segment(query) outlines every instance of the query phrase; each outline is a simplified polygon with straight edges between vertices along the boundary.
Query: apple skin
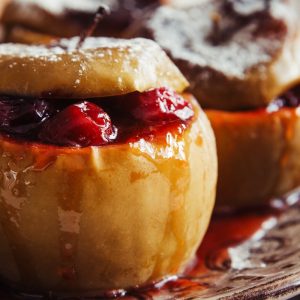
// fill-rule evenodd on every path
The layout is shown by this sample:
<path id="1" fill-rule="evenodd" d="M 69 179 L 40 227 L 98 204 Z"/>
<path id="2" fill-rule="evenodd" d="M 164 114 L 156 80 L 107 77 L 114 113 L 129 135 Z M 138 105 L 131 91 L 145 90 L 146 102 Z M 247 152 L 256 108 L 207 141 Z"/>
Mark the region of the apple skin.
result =
<path id="1" fill-rule="evenodd" d="M 211 122 L 216 137 L 219 169 L 219 174 L 217 192 L 217 205 L 234 207 L 249 206 L 265 204 L 273 197 L 279 197 L 300 185 L 300 163 L 299 159 L 300 149 L 300 113 L 299 108 L 282 108 L 277 111 L 270 112 L 266 109 L 261 109 L 252 111 L 238 112 L 228 112 L 213 110 L 207 110 L 206 112 Z"/>
<path id="2" fill-rule="evenodd" d="M 0 185 L 0 276 L 5 282 L 19 290 L 38 293 L 43 293 L 51 290 L 55 293 L 77 294 L 98 290 L 125 288 L 158 280 L 167 275 L 181 272 L 193 256 L 206 231 L 214 205 L 217 175 L 217 164 L 215 139 L 207 117 L 197 104 L 192 100 L 197 111 L 196 115 L 181 135 L 168 132 L 164 139 L 146 141 L 142 139 L 134 143 L 84 148 L 62 148 L 51 146 L 23 143 L 2 137 L 0 141 L 1 160 L 0 167 L 1 180 Z"/>

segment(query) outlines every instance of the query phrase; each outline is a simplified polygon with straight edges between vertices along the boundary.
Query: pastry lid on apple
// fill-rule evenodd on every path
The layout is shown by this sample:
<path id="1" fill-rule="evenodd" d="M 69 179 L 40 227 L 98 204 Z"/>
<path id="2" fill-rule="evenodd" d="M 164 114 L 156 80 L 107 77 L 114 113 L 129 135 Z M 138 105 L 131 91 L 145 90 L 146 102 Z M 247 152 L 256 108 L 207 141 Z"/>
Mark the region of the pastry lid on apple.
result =
<path id="1" fill-rule="evenodd" d="M 214 136 L 207 117 L 191 95 L 182 93 L 187 85 L 187 81 L 159 47 L 154 42 L 143 39 L 123 40 L 89 38 L 78 48 L 78 39 L 64 40 L 51 46 L 0 45 L 0 129 L 0 149 L 2 156 L 0 163 L 1 183 L 0 212 L 0 276 L 11 286 L 22 291 L 43 294 L 51 291 L 55 294 L 82 294 L 101 290 L 125 288 L 156 281 L 167 275 L 180 273 L 192 258 L 208 226 L 215 198 L 217 170 L 216 148 Z"/>

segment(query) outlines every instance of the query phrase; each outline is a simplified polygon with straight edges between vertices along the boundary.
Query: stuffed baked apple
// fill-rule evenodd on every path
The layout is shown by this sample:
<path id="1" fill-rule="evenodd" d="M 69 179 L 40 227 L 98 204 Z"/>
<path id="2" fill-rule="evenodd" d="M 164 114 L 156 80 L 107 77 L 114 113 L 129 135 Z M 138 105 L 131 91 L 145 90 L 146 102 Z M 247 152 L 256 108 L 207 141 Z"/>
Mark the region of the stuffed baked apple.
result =
<path id="1" fill-rule="evenodd" d="M 77 37 L 51 46 L 29 46 L 14 44 L 0 44 L 0 114 L 1 126 L 0 149 L 1 153 L 0 244 L 0 273 L 2 280 L 18 289 L 37 293 L 48 291 L 71 293 L 129 287 L 158 280 L 164 276 L 180 272 L 194 254 L 206 230 L 214 204 L 217 170 L 215 140 L 208 120 L 192 96 L 183 92 L 188 85 L 184 77 L 155 43 L 145 39 L 123 40 L 100 38 L 89 38 L 79 47 Z"/>

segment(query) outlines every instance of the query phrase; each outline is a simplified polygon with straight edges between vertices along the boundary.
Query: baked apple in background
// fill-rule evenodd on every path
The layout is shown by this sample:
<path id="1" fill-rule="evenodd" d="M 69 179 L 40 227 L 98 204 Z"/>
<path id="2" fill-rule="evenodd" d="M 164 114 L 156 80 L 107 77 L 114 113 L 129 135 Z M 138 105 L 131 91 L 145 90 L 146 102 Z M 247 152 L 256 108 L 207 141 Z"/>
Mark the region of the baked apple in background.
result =
<path id="1" fill-rule="evenodd" d="M 300 82 L 300 46 L 299 1 L 288 0 L 252 1 L 213 0 L 195 3 L 187 7 L 166 6 L 157 8 L 147 18 L 132 25 L 126 36 L 144 36 L 155 40 L 164 48 L 191 83 L 190 90 L 206 110 L 216 136 L 219 165 L 219 173 L 217 195 L 217 204 L 236 207 L 254 205 L 266 203 L 270 198 L 279 196 L 300 185 L 300 170 L 297 158 L 300 154 L 298 139 L 300 134 L 299 121 L 299 95 L 293 89 Z"/>
<path id="2" fill-rule="evenodd" d="M 0 149 L 2 157 L 0 164 L 1 183 L 0 202 L 0 274 L 2 281 L 18 290 L 42 294 L 50 291 L 56 294 L 62 293 L 70 295 L 109 289 L 125 288 L 158 280 L 167 275 L 180 273 L 195 253 L 207 228 L 215 200 L 217 165 L 215 141 L 209 121 L 192 96 L 183 92 L 187 85 L 186 80 L 155 42 L 143 39 L 121 40 L 101 38 L 88 38 L 78 50 L 78 38 L 69 40 L 63 40 L 52 46 L 29 46 L 13 44 L 0 45 L 0 129 Z"/>
<path id="3" fill-rule="evenodd" d="M 219 167 L 219 176 L 217 193 L 218 205 L 235 207 L 260 205 L 275 197 L 279 197 L 300 185 L 300 164 L 298 159 L 300 152 L 300 127 L 299 108 L 288 107 L 281 107 L 275 108 L 276 104 L 272 104 L 267 108 L 251 111 L 233 112 L 229 112 L 214 110 L 205 110 L 210 120 L 213 127 L 217 143 Z"/>
<path id="4" fill-rule="evenodd" d="M 78 0 L 74 1 L 68 0 L 47 0 L 43 1 L 31 0 L 7 0 L 8 5 L 5 8 L 3 16 L 0 20 L 5 24 L 6 32 L 6 41 L 30 44 L 40 43 L 48 43 L 58 38 L 81 35 L 92 23 L 97 10 L 101 5 L 108 8 L 109 14 L 102 17 L 101 24 L 95 30 L 94 35 L 101 36 L 109 36 L 118 37 L 122 36 L 124 31 L 133 23 L 142 19 L 157 7 L 161 5 L 170 5 L 180 7 L 202 2 L 208 0 L 191 0 L 187 1 L 183 0 L 94 0 Z"/>
<path id="5" fill-rule="evenodd" d="M 266 106 L 276 97 L 300 81 L 300 58 L 299 54 L 300 40 L 300 24 L 296 7 L 295 1 L 274 0 L 268 1 L 256 0 L 252 1 L 210 0 L 185 7 L 163 6 L 159 7 L 145 19 L 135 23 L 127 33 L 127 36 L 143 36 L 155 40 L 170 56 L 191 83 L 190 89 L 204 108 L 231 110 L 247 110 Z"/>

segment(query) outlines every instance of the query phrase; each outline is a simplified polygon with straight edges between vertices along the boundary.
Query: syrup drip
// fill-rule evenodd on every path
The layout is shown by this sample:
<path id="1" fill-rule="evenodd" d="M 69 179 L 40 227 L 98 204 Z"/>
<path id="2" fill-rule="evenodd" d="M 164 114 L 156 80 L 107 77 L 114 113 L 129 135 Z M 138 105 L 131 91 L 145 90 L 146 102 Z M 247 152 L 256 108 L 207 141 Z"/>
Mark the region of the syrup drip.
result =
<path id="1" fill-rule="evenodd" d="M 27 188 L 30 184 L 28 181 L 28 173 L 27 175 L 28 168 L 20 169 L 15 166 L 20 165 L 16 162 L 24 160 L 22 154 L 17 154 L 13 157 L 8 153 L 5 152 L 1 153 L 3 168 L 4 171 L 1 172 L 1 181 L 3 181 L 0 200 L 1 218 L 3 221 L 1 225 L 1 231 L 7 239 L 13 256 L 10 260 L 11 268 L 15 270 L 19 270 L 19 274 L 21 283 L 26 281 L 31 286 L 38 282 L 38 279 L 35 272 L 28 272 L 28 265 L 32 264 L 33 260 L 26 246 L 26 240 L 22 232 L 21 225 L 22 211 L 27 204 L 28 192 Z"/>
<path id="2" fill-rule="evenodd" d="M 80 231 L 81 203 L 77 200 L 83 198 L 80 196 L 82 183 L 81 184 L 82 177 L 75 170 L 72 177 L 66 177 L 62 176 L 62 189 L 59 198 L 58 218 L 60 225 L 60 253 L 61 263 L 57 271 L 61 279 L 61 285 L 62 289 L 66 286 L 76 286 L 77 282 L 77 273 L 75 261 L 76 254 L 77 252 L 78 238 Z M 71 184 L 75 187 L 70 193 L 70 190 L 65 191 L 64 187 Z"/>

